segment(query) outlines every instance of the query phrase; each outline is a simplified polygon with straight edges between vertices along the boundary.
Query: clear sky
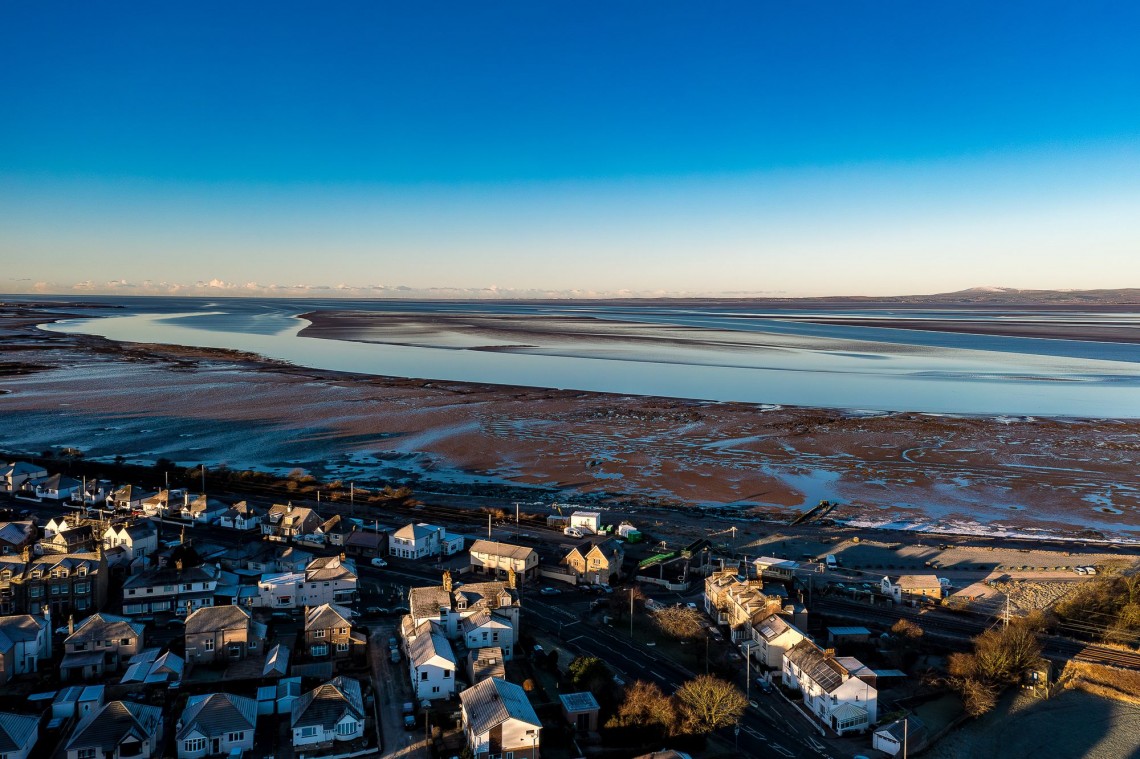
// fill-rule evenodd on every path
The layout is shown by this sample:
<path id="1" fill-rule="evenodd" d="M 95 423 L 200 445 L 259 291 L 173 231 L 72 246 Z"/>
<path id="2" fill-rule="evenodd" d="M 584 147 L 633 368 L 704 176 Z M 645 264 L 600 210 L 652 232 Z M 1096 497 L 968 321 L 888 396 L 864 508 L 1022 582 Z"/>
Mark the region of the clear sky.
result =
<path id="1" fill-rule="evenodd" d="M 1036 288 L 1140 287 L 1140 5 L 1133 2 L 555 2 L 259 3 L 255 2 L 57 3 L 11 1 L 0 6 L 0 291 L 229 292 L 423 294 L 887 294 L 941 292 L 982 285 Z"/>

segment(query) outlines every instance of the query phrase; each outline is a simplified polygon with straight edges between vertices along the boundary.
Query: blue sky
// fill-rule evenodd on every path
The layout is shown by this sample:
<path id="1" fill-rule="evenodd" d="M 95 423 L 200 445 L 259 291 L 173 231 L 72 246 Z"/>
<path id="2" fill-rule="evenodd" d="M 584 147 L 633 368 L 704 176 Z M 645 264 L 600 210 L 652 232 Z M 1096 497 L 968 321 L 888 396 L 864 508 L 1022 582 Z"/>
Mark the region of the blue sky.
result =
<path id="1" fill-rule="evenodd" d="M 1140 10 L 1132 3 L 620 3 L 343 3 L 331 8 L 304 3 L 11 4 L 0 7 L 0 251 L 8 276 L 0 291 L 170 291 L 259 291 L 407 286 L 412 294 L 650 294 L 677 293 L 862 294 L 946 291 L 970 286 L 1061 287 L 1140 286 L 1140 46 Z"/>

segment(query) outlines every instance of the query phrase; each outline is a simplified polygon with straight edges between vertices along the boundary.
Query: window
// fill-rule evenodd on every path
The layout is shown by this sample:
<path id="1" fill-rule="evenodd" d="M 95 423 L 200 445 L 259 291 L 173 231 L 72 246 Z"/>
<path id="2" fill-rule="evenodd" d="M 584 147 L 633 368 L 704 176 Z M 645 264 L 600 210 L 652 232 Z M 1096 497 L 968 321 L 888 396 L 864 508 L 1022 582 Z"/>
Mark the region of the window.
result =
<path id="1" fill-rule="evenodd" d="M 337 725 L 337 734 L 343 736 L 350 736 L 356 734 L 358 730 L 358 724 L 355 722 L 343 722 Z"/>
<path id="2" fill-rule="evenodd" d="M 420 673 L 421 675 L 421 681 L 426 681 L 428 678 L 428 671 L 424 671 Z"/>
<path id="3" fill-rule="evenodd" d="M 309 727 L 302 727 L 300 733 L 302 738 L 309 738 L 317 736 L 317 729 L 314 725 Z"/>
<path id="4" fill-rule="evenodd" d="M 237 742 L 245 740 L 245 732 L 243 731 L 241 732 L 232 732 L 228 734 L 228 741 L 232 743 L 233 742 Z"/>
<path id="5" fill-rule="evenodd" d="M 124 646 L 128 646 L 132 644 L 130 639 L 121 639 L 120 644 L 120 645 Z"/>
<path id="6" fill-rule="evenodd" d="M 318 629 L 313 631 L 314 637 L 319 638 L 324 638 L 326 633 L 325 629 Z"/>
<path id="7" fill-rule="evenodd" d="M 315 657 L 319 656 L 322 657 L 328 655 L 328 646 L 323 644 L 319 645 L 315 645 L 311 647 L 311 654 Z"/>
<path id="8" fill-rule="evenodd" d="M 95 759 L 96 755 L 96 748 L 80 748 L 77 752 L 78 759 Z"/>
<path id="9" fill-rule="evenodd" d="M 450 675 L 452 674 L 450 670 L 444 670 L 443 675 L 444 679 L 448 679 L 452 676 Z"/>
<path id="10" fill-rule="evenodd" d="M 193 739 L 184 740 L 184 750 L 189 753 L 201 751 L 206 748 L 206 738 L 195 738 Z"/>
<path id="11" fill-rule="evenodd" d="M 439 686 L 433 686 L 432 688 L 432 692 L 434 693 L 438 693 L 441 691 L 440 690 Z"/>
<path id="12" fill-rule="evenodd" d="M 349 643 L 337 643 L 337 652 L 347 652 L 349 649 Z"/>
<path id="13" fill-rule="evenodd" d="M 136 595 L 136 589 L 132 588 L 127 590 L 127 595 L 132 596 Z"/>
<path id="14" fill-rule="evenodd" d="M 204 642 L 204 650 L 209 651 L 214 651 L 214 643 L 213 639 L 206 639 Z"/>
<path id="15" fill-rule="evenodd" d="M 482 641 L 485 642 L 488 640 L 488 631 L 483 631 L 482 634 Z"/>

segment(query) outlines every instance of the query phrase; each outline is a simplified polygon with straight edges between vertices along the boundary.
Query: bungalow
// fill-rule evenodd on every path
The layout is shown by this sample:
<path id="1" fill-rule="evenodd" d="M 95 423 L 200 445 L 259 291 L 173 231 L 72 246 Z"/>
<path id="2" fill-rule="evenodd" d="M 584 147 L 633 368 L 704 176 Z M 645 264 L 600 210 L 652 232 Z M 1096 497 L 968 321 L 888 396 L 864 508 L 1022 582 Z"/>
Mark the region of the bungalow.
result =
<path id="1" fill-rule="evenodd" d="M 250 612 L 240 606 L 202 607 L 185 619 L 185 653 L 187 661 L 213 663 L 245 659 L 249 652 L 257 649 L 258 641 L 265 638 L 264 625 L 260 625 L 260 634 L 253 634 L 253 624 Z"/>
<path id="2" fill-rule="evenodd" d="M 0 755 L 5 759 L 27 759 L 37 741 L 39 730 L 39 717 L 6 712 L 0 712 Z"/>
<path id="3" fill-rule="evenodd" d="M 885 595 L 892 597 L 896 602 L 911 601 L 927 598 L 938 600 L 942 598 L 943 589 L 937 577 L 931 573 L 924 575 L 900 575 L 893 579 L 889 576 L 884 576 L 881 581 L 881 592 Z"/>
<path id="4" fill-rule="evenodd" d="M 303 695 L 293 703 L 291 718 L 292 742 L 294 750 L 356 740 L 362 737 L 364 732 L 365 713 L 359 680 L 340 676 Z"/>
<path id="5" fill-rule="evenodd" d="M 456 691 L 455 676 L 457 668 L 457 660 L 449 642 L 433 623 L 425 622 L 407 645 L 411 685 L 417 700 L 434 700 L 450 698 Z"/>
<path id="6" fill-rule="evenodd" d="M 118 671 L 127 661 L 143 650 L 145 626 L 140 622 L 134 622 L 125 617 L 101 613 L 96 613 L 84 619 L 65 640 L 65 654 L 60 665 L 60 672 L 63 679 L 75 678 L 87 681 L 101 677 L 107 673 Z"/>
<path id="7" fill-rule="evenodd" d="M 161 756 L 163 726 L 162 711 L 160 707 L 144 705 L 128 701 L 113 701 L 87 715 L 76 727 L 66 745 L 66 759 L 126 759 L 148 759 Z"/>
<path id="8" fill-rule="evenodd" d="M 201 494 L 192 500 L 187 497 L 187 503 L 184 505 L 182 515 L 184 519 L 189 519 L 197 523 L 209 525 L 215 523 L 230 509 L 229 505 L 213 499 L 208 498 L 206 494 Z"/>
<path id="9" fill-rule="evenodd" d="M 539 557 L 533 548 L 485 540 L 475 540 L 469 551 L 471 571 L 476 574 L 487 574 L 499 579 L 507 577 L 508 572 L 513 571 L 517 577 L 524 579 L 532 579 L 538 576 Z"/>
<path id="10" fill-rule="evenodd" d="M 42 478 L 49 476 L 47 470 L 37 465 L 21 462 L 11 462 L 4 466 L 0 467 L 0 492 L 12 494 L 18 492 L 27 479 Z"/>
<path id="11" fill-rule="evenodd" d="M 624 557 L 624 544 L 613 537 L 596 543 L 586 542 L 572 549 L 562 561 L 581 581 L 589 583 L 607 585 L 621 576 Z"/>
<path id="12" fill-rule="evenodd" d="M 538 759 L 542 726 L 522 687 L 493 676 L 460 693 L 462 727 L 472 759 L 489 759 L 493 756 L 503 757 L 511 753 L 515 759 Z"/>
<path id="13" fill-rule="evenodd" d="M 257 703 L 254 699 L 223 693 L 191 696 L 187 701 L 178 724 L 176 742 L 178 759 L 202 759 L 207 756 L 223 755 L 228 756 L 240 755 L 253 749 L 255 731 L 257 719 Z"/>
<path id="14" fill-rule="evenodd" d="M 55 474 L 37 482 L 35 486 L 35 494 L 37 498 L 57 501 L 69 498 L 81 489 L 82 483 L 78 480 L 59 474 Z"/>
<path id="15" fill-rule="evenodd" d="M 441 555 L 446 556 L 454 555 L 462 550 L 464 541 L 462 536 L 447 533 L 446 529 L 425 523 L 407 524 L 393 533 L 389 541 L 389 555 L 399 558 L 416 559 Z"/>
<path id="16" fill-rule="evenodd" d="M 319 606 L 306 609 L 304 628 L 305 649 L 312 658 L 323 659 L 327 658 L 342 659 L 351 657 L 354 653 L 362 654 L 368 642 L 362 635 L 352 633 L 352 611 L 342 606 L 326 603 Z"/>
<path id="17" fill-rule="evenodd" d="M 877 689 L 859 676 L 873 677 L 874 673 L 852 657 L 836 658 L 832 650 L 823 650 L 810 640 L 805 639 L 786 652 L 783 657 L 782 678 L 784 685 L 801 692 L 803 701 L 809 712 L 839 735 L 853 731 L 865 732 L 877 719 Z"/>
<path id="18" fill-rule="evenodd" d="M 52 653 L 51 649 L 52 635 L 50 628 L 50 619 L 23 614 L 0 617 L 0 686 L 4 686 L 12 677 L 37 672 L 40 660 L 50 661 Z"/>
<path id="19" fill-rule="evenodd" d="M 772 614 L 753 624 L 753 640 L 755 644 L 752 648 L 751 653 L 753 660 L 771 670 L 781 670 L 784 654 L 808 636 L 776 614 Z"/>
<path id="20" fill-rule="evenodd" d="M 222 527 L 244 531 L 256 529 L 262 524 L 262 512 L 245 501 L 239 501 L 231 506 L 219 516 L 218 524 Z"/>
<path id="21" fill-rule="evenodd" d="M 351 533 L 345 540 L 345 551 L 350 555 L 368 559 L 375 558 L 380 558 L 388 554 L 388 534 L 384 532 L 365 530 L 358 530 Z"/>

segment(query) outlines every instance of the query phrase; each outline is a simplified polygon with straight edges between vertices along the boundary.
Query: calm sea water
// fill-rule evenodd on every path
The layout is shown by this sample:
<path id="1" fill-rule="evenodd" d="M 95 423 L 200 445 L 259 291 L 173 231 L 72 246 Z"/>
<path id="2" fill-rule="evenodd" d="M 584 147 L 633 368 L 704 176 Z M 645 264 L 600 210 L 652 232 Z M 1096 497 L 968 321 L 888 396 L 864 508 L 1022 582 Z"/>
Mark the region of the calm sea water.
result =
<path id="1" fill-rule="evenodd" d="M 1134 344 L 974 335 L 861 326 L 805 323 L 788 317 L 813 315 L 922 319 L 1009 319 L 1003 311 L 779 310 L 745 311 L 710 305 L 680 308 L 571 302 L 557 305 L 523 303 L 149 298 L 145 299 L 91 298 L 92 303 L 121 305 L 121 310 L 93 309 L 90 318 L 64 320 L 44 327 L 54 331 L 102 336 L 114 340 L 242 350 L 307 367 L 377 375 L 698 399 L 868 410 L 993 415 L 1140 418 L 1140 346 Z M 551 317 L 563 316 L 594 317 L 615 333 L 627 333 L 629 324 L 684 328 L 688 343 L 641 341 L 614 346 L 613 341 L 561 340 L 557 335 L 522 352 L 509 352 L 364 343 L 297 336 L 307 323 L 296 315 L 326 308 L 427 315 L 449 313 Z M 1015 318 L 1140 327 L 1140 314 L 1053 312 L 1046 310 Z M 716 345 L 733 334 L 747 336 L 747 347 Z M 714 345 L 692 340 L 694 330 L 708 330 Z"/>

